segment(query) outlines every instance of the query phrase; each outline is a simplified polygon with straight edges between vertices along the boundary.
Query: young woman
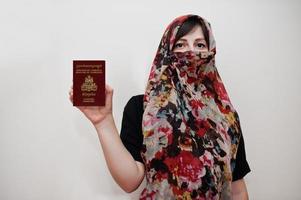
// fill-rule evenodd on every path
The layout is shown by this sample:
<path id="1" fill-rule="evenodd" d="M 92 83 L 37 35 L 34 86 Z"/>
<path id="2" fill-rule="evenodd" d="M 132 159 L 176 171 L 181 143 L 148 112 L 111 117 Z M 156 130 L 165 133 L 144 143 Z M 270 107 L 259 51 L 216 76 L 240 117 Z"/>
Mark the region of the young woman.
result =
<path id="1" fill-rule="evenodd" d="M 215 42 L 209 22 L 200 16 L 189 14 L 174 19 L 165 30 L 154 59 L 144 94 L 132 96 L 127 103 L 124 110 L 120 135 L 118 134 L 112 113 L 112 103 L 113 89 L 107 84 L 106 89 L 106 105 L 102 107 L 77 107 L 83 112 L 96 128 L 108 167 L 115 181 L 127 192 L 131 192 L 137 189 L 146 175 L 146 185 L 140 195 L 140 199 L 220 199 L 224 200 L 235 199 L 243 200 L 248 199 L 247 189 L 243 178 L 250 170 L 246 157 L 243 138 L 238 115 L 231 102 L 217 70 L 215 66 L 215 57 L 216 51 Z M 72 86 L 70 92 L 70 99 L 72 102 Z"/>

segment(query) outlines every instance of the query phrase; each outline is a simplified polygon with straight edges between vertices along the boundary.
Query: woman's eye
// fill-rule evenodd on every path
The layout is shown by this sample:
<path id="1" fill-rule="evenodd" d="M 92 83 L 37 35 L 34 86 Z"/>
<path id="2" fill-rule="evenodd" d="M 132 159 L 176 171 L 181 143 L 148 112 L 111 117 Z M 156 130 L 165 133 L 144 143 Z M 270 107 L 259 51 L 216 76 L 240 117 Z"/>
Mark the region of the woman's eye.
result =
<path id="1" fill-rule="evenodd" d="M 207 47 L 202 43 L 198 43 L 197 46 L 201 48 Z"/>
<path id="2" fill-rule="evenodd" d="M 179 48 L 183 47 L 183 43 L 178 43 L 174 46 L 177 48 L 178 46 Z"/>

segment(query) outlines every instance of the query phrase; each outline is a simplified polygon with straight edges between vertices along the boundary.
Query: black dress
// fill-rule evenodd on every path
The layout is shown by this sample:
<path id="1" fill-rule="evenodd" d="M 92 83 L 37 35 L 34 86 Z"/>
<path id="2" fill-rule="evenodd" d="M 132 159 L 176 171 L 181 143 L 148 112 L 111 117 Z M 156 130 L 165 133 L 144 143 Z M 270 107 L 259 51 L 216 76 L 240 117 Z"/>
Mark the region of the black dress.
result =
<path id="1" fill-rule="evenodd" d="M 143 136 L 141 127 L 142 123 L 143 107 L 143 94 L 139 94 L 141 95 L 136 95 L 131 97 L 124 108 L 122 121 L 121 128 L 120 137 L 123 143 L 126 148 L 131 154 L 136 161 L 143 163 L 142 156 L 141 158 L 140 151 L 142 146 L 143 140 Z M 232 182 L 242 178 L 251 171 L 248 163 L 246 159 L 245 147 L 244 142 L 243 136 L 241 136 L 237 152 L 236 162 L 234 170 L 232 173 Z"/>

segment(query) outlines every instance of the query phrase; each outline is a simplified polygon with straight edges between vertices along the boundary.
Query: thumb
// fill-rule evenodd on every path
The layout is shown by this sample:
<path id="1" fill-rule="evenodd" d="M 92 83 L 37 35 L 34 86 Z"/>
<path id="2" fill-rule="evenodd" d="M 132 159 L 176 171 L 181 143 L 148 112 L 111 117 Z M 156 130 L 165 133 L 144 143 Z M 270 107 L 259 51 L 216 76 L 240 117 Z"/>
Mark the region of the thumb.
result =
<path id="1" fill-rule="evenodd" d="M 112 87 L 107 84 L 106 85 L 106 103 L 105 101 L 106 105 L 107 106 L 111 106 L 112 105 L 113 97 L 113 91 L 114 91 Z"/>

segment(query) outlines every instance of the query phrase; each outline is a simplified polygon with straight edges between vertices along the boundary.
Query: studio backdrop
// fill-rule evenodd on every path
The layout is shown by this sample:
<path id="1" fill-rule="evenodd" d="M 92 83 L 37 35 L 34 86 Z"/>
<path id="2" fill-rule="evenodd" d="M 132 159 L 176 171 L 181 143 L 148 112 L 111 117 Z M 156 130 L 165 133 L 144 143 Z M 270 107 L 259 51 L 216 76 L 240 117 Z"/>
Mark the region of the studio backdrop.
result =
<path id="1" fill-rule="evenodd" d="M 301 44 L 300 1 L 287 0 L 237 1 L 194 1 L 190 0 L 160 1 L 119 1 L 115 0 L 99 1 L 94 0 L 82 1 L 26 0 L 1 1 L 0 12 L 0 159 L 0 200 L 62 200 L 137 199 L 145 184 L 145 179 L 136 191 L 129 193 L 124 192 L 116 183 L 108 170 L 96 131 L 90 122 L 69 100 L 68 92 L 72 84 L 72 61 L 78 59 L 106 59 L 106 82 L 114 89 L 113 102 L 113 115 L 119 132 L 120 131 L 123 109 L 130 97 L 137 94 L 143 94 L 152 63 L 162 35 L 167 25 L 178 16 L 191 13 L 202 16 L 210 22 L 216 42 L 216 64 L 233 104 L 240 115 L 241 125 L 244 137 L 247 159 L 252 171 L 244 177 L 251 200 L 296 200 L 301 199 L 300 187 L 301 183 L 300 139 L 301 85 L 300 50 Z"/>

